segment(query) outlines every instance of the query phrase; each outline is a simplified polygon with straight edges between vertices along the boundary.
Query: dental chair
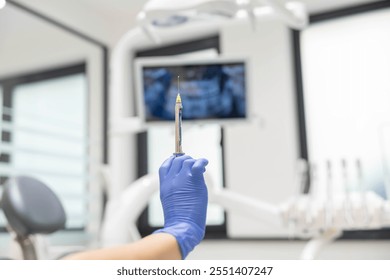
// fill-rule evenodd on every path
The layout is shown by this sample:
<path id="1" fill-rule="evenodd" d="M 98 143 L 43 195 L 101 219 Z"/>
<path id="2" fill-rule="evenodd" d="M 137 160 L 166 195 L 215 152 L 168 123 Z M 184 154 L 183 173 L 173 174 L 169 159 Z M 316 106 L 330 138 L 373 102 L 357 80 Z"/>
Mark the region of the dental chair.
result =
<path id="1" fill-rule="evenodd" d="M 37 234 L 50 234 L 65 227 L 66 217 L 64 209 L 59 199 L 53 191 L 46 185 L 42 182 L 34 178 L 25 176 L 17 176 L 10 179 L 5 183 L 4 188 L 0 202 L 0 207 L 3 211 L 8 222 L 9 230 L 14 233 L 16 242 L 20 245 L 24 260 L 32 260 L 37 259 L 36 249 L 33 240 L 33 236 Z"/>

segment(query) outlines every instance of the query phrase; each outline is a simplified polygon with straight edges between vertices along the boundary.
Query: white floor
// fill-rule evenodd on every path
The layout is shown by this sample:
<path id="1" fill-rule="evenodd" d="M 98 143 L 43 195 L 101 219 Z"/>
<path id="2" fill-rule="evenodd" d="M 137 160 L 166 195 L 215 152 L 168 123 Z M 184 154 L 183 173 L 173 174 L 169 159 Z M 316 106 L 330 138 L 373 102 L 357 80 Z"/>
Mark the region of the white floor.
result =
<path id="1" fill-rule="evenodd" d="M 196 260 L 213 259 L 248 259 L 264 259 L 275 260 L 279 259 L 284 260 L 292 260 L 299 259 L 301 252 L 305 245 L 304 241 L 240 241 L 218 240 L 205 240 L 189 255 L 188 259 Z M 319 254 L 318 259 L 353 260 L 368 260 L 377 259 L 390 260 L 390 241 L 357 241 L 340 241 L 327 245 Z"/>
<path id="2" fill-rule="evenodd" d="M 293 260 L 300 259 L 300 255 L 306 243 L 303 241 L 251 241 L 218 240 L 204 240 L 188 257 L 189 260 L 265 260 Z M 344 240 L 342 241 L 337 241 L 326 246 L 320 253 L 317 259 L 352 260 L 373 260 L 377 259 L 384 260 L 390 260 L 390 240 L 386 240 L 376 241 L 370 240 L 348 241 Z M 76 248 L 59 246 L 52 249 L 52 258 L 56 258 L 64 252 L 72 251 Z M 6 256 L 8 246 L 1 246 L 2 245 L 9 244 L 0 234 L 0 256 Z"/>

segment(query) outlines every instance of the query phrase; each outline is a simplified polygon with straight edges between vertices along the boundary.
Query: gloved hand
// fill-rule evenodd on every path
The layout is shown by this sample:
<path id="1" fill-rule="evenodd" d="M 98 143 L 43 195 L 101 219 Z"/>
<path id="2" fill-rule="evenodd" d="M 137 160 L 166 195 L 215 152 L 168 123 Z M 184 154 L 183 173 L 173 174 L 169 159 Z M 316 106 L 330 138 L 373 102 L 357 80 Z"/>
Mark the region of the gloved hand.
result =
<path id="1" fill-rule="evenodd" d="M 159 170 L 160 186 L 160 198 L 162 203 L 164 214 L 164 228 L 154 232 L 156 233 L 163 232 L 171 234 L 176 238 L 181 250 L 182 259 L 185 259 L 189 252 L 204 238 L 208 198 L 207 190 L 203 175 L 205 171 L 205 167 L 209 162 L 205 159 L 194 159 L 189 156 L 186 155 L 177 157 L 172 156 L 163 163 Z"/>

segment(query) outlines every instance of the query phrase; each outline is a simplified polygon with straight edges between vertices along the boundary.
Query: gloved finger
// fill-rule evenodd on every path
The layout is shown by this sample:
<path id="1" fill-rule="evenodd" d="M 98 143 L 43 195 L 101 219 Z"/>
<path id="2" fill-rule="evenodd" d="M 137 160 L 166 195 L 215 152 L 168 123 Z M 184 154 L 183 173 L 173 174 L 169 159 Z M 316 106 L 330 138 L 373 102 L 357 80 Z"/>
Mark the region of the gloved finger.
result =
<path id="1" fill-rule="evenodd" d="M 189 159 L 185 160 L 181 169 L 180 172 L 186 172 L 190 173 L 192 168 L 192 167 L 196 161 L 195 159 Z"/>
<path id="2" fill-rule="evenodd" d="M 203 158 L 199 159 L 197 159 L 193 166 L 191 170 L 193 175 L 195 176 L 202 175 L 205 171 L 205 166 L 207 166 L 208 162 L 208 160 Z"/>
<path id="3" fill-rule="evenodd" d="M 168 176 L 172 176 L 178 174 L 181 169 L 184 161 L 188 159 L 191 159 L 191 157 L 187 155 L 182 155 L 184 156 L 174 157 L 174 159 L 170 169 L 168 173 Z"/>
<path id="4" fill-rule="evenodd" d="M 161 178 L 165 177 L 168 173 L 171 167 L 173 161 L 175 157 L 173 156 L 170 157 L 164 161 L 162 165 L 160 166 L 159 171 L 160 178 Z"/>

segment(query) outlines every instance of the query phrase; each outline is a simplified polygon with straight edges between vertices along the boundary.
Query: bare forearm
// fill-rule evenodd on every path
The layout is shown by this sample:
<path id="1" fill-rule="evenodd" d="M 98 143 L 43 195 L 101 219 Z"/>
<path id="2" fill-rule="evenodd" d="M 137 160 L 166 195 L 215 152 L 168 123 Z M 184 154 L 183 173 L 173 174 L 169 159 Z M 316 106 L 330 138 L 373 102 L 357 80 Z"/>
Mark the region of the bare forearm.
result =
<path id="1" fill-rule="evenodd" d="M 181 252 L 175 237 L 169 234 L 163 233 L 156 233 L 148 236 L 136 242 L 126 245 L 116 247 L 87 251 L 71 255 L 65 258 L 69 260 L 125 260 L 165 260 L 176 260 L 181 259 Z"/>

